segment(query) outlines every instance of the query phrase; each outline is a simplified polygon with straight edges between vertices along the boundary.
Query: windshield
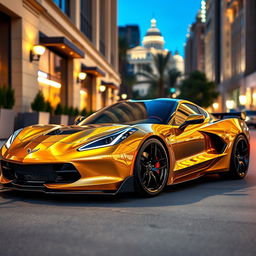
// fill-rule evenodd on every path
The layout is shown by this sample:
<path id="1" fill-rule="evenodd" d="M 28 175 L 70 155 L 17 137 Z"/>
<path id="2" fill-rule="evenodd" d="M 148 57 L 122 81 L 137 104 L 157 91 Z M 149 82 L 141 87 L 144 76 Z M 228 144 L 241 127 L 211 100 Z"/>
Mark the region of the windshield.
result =
<path id="1" fill-rule="evenodd" d="M 106 123 L 131 124 L 148 123 L 163 124 L 167 124 L 170 117 L 176 108 L 177 102 L 174 100 L 150 100 L 148 101 L 120 102 L 100 110 L 93 115 L 90 116 L 80 123 L 79 125 Z"/>

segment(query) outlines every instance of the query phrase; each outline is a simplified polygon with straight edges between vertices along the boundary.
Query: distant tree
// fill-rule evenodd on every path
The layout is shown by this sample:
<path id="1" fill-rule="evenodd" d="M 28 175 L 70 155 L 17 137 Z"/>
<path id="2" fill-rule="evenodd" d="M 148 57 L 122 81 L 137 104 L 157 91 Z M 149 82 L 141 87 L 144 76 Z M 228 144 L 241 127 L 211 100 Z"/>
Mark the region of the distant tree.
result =
<path id="1" fill-rule="evenodd" d="M 187 78 L 181 82 L 180 89 L 180 93 L 179 98 L 189 100 L 201 106 L 206 108 L 212 105 L 214 101 L 218 96 L 219 94 L 217 91 L 217 87 L 215 83 L 208 80 L 203 72 L 197 71 L 193 71 L 195 72 L 190 73 L 188 78 Z"/>
<path id="2" fill-rule="evenodd" d="M 156 71 L 156 73 L 154 73 L 150 66 L 145 66 L 144 70 L 141 70 L 143 71 L 137 73 L 137 76 L 141 76 L 145 78 L 146 79 L 136 82 L 139 83 L 147 83 L 151 85 L 151 88 L 155 88 L 156 93 L 155 97 L 165 97 L 167 96 L 165 90 L 166 78 L 166 74 L 168 66 L 168 64 L 170 56 L 170 52 L 169 51 L 166 55 L 164 54 L 159 54 L 153 55 L 153 64 L 154 68 Z"/>
<path id="3" fill-rule="evenodd" d="M 167 88 L 167 94 L 170 93 L 170 89 L 173 88 L 176 90 L 177 88 L 177 84 L 178 78 L 180 78 L 182 74 L 180 71 L 175 68 L 168 70 L 167 83 L 168 87 Z"/>

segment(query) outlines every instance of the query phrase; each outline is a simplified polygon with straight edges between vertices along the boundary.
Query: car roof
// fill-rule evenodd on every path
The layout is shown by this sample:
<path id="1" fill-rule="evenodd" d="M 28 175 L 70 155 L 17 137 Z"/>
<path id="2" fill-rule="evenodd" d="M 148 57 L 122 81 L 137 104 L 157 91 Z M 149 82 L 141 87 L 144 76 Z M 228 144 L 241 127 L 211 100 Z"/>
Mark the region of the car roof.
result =
<path id="1" fill-rule="evenodd" d="M 154 101 L 161 102 L 175 102 L 176 104 L 183 103 L 188 103 L 198 106 L 198 105 L 194 103 L 187 100 L 180 99 L 174 98 L 176 99 L 172 98 L 156 98 L 156 99 L 140 100 L 125 100 L 128 102 L 150 102 Z"/>

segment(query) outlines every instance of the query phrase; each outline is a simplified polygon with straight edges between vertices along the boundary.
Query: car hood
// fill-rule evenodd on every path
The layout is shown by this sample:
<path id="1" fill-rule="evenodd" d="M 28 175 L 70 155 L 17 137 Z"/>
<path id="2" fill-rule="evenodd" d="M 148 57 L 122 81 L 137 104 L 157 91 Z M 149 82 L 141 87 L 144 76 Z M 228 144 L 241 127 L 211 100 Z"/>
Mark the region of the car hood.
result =
<path id="1" fill-rule="evenodd" d="M 107 135 L 120 130 L 131 127 L 132 126 L 126 125 L 114 124 L 108 125 L 110 124 L 91 124 L 93 125 L 77 126 L 79 125 L 65 126 L 61 126 L 47 125 L 43 126 L 41 125 L 37 125 L 25 128 L 20 134 L 18 138 L 22 143 L 27 141 L 41 143 L 51 143 L 60 142 L 68 144 L 79 144 L 93 140 Z"/>

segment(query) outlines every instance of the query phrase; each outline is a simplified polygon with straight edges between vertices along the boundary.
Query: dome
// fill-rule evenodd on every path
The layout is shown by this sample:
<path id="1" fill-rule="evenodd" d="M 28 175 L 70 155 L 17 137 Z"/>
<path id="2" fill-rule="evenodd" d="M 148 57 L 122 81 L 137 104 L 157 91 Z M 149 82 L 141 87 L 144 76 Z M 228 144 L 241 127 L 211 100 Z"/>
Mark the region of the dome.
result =
<path id="1" fill-rule="evenodd" d="M 177 51 L 176 50 L 174 56 L 173 54 L 173 59 L 176 61 L 183 62 L 183 58 L 180 54 L 179 56 L 179 52 Z"/>
<path id="2" fill-rule="evenodd" d="M 146 36 L 156 35 L 157 36 L 162 36 L 160 31 L 156 26 L 156 19 L 152 19 L 151 22 L 151 26 L 147 31 Z"/>
<path id="3" fill-rule="evenodd" d="M 156 19 L 153 18 L 151 21 L 151 27 L 148 29 L 146 34 L 142 42 L 145 48 L 152 48 L 159 49 L 163 49 L 164 43 L 164 39 L 159 29 L 157 28 L 156 23 Z"/>

